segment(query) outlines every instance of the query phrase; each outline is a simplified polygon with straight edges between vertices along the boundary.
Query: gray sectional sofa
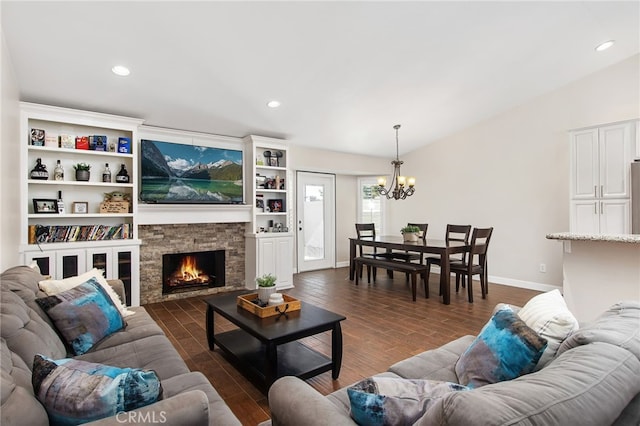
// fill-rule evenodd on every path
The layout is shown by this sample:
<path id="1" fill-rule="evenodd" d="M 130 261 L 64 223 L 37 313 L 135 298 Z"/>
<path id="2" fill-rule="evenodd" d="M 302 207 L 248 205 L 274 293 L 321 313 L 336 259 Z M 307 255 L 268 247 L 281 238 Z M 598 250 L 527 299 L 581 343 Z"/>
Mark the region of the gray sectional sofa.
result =
<path id="1" fill-rule="evenodd" d="M 488 425 L 590 425 L 597 426 L 612 425 L 638 426 L 640 422 L 640 302 L 623 302 L 613 306 L 592 323 L 582 326 L 562 343 L 556 356 L 540 370 L 515 379 L 484 386 L 468 391 L 450 393 L 434 401 L 415 425 L 457 425 L 461 426 Z M 283 377 L 275 382 L 268 392 L 273 426 L 295 426 L 356 425 L 350 415 L 350 405 L 346 387 L 325 397 L 304 382 L 294 377 Z M 455 367 L 457 360 L 474 339 L 474 336 L 464 336 L 439 348 L 427 351 L 395 364 L 379 376 L 402 378 L 439 380 L 458 383 Z"/>
<path id="2" fill-rule="evenodd" d="M 161 380 L 163 395 L 159 401 L 136 410 L 139 415 L 110 417 L 90 423 L 98 425 L 118 425 L 144 422 L 177 425 L 241 425 L 238 420 L 204 375 L 198 372 L 191 372 L 162 330 L 142 307 L 132 308 L 136 313 L 126 318 L 126 328 L 111 335 L 101 341 L 88 352 L 73 358 L 119 367 L 141 368 L 154 370 Z M 44 279 L 38 271 L 26 266 L 18 266 L 7 270 L 0 275 L 0 314 L 1 346 L 0 350 L 1 396 L 0 424 L 4 426 L 19 425 L 45 425 L 50 423 L 46 411 L 34 395 L 31 375 L 34 356 L 39 353 L 53 359 L 71 357 L 47 316 L 34 299 L 47 296 L 38 289 L 38 282 Z M 120 281 L 109 281 L 122 297 L 124 289 Z"/>

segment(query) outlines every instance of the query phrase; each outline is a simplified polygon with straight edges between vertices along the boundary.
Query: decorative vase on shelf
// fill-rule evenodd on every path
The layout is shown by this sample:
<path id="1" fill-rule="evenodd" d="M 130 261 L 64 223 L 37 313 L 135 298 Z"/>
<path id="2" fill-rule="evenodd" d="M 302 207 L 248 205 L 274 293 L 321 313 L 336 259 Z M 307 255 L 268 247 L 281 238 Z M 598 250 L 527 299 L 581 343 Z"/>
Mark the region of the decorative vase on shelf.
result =
<path id="1" fill-rule="evenodd" d="M 77 181 L 89 181 L 90 177 L 90 170 L 91 166 L 85 163 L 79 163 L 75 165 L 74 166 L 75 172 L 75 176 Z"/>
<path id="2" fill-rule="evenodd" d="M 266 274 L 262 276 L 255 279 L 258 286 L 258 298 L 260 302 L 266 305 L 269 301 L 269 296 L 277 291 L 276 284 L 276 277 L 271 274 Z"/>
<path id="3" fill-rule="evenodd" d="M 31 170 L 30 174 L 30 178 L 32 179 L 41 180 L 48 180 L 49 175 L 45 165 L 42 164 L 41 158 L 37 158 L 35 167 Z"/>

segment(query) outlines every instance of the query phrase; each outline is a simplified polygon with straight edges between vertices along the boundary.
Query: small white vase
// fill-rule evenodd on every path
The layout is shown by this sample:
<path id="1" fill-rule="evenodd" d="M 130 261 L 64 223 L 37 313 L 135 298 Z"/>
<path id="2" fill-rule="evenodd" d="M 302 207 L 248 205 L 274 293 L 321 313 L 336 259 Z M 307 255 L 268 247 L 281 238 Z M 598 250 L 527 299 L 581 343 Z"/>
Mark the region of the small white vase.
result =
<path id="1" fill-rule="evenodd" d="M 261 302 L 266 304 L 269 302 L 269 298 L 271 294 L 275 293 L 277 290 L 276 286 L 266 287 L 262 287 L 258 286 L 258 298 Z"/>
<path id="2" fill-rule="evenodd" d="M 409 232 L 411 233 L 403 233 L 403 237 L 405 242 L 414 242 L 418 241 L 418 237 L 419 238 L 417 233 Z"/>

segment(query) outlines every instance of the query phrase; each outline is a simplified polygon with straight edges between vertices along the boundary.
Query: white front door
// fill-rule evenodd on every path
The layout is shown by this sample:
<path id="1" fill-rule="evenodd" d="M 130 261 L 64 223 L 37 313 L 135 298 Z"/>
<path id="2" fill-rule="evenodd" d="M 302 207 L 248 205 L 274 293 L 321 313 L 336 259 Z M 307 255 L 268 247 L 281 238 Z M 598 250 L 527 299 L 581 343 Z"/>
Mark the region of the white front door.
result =
<path id="1" fill-rule="evenodd" d="M 297 238 L 297 268 L 298 272 L 335 267 L 335 175 L 331 174 L 304 172 L 297 172 L 297 216 L 296 220 Z"/>

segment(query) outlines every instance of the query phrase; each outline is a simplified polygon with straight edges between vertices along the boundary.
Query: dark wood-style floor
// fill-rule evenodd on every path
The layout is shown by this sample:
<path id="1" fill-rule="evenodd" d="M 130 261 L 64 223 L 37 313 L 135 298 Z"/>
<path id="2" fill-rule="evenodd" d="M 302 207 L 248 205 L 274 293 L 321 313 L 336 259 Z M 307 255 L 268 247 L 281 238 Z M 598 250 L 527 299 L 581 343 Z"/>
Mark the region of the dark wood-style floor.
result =
<path id="1" fill-rule="evenodd" d="M 384 371 L 392 364 L 408 357 L 436 347 L 466 334 L 477 334 L 488 319 L 495 305 L 500 302 L 521 306 L 539 292 L 512 287 L 490 284 L 487 299 L 482 300 L 478 281 L 474 283 L 474 304 L 467 303 L 466 289 L 457 295 L 452 287 L 451 305 L 443 305 L 438 294 L 438 275 L 432 274 L 430 281 L 430 299 L 425 299 L 423 287 L 419 288 L 417 301 L 413 303 L 404 275 L 395 273 L 395 279 L 388 279 L 384 273 L 379 273 L 375 284 L 367 285 L 366 280 L 358 286 L 348 280 L 348 267 L 296 274 L 294 278 L 295 288 L 287 291 L 290 295 L 348 317 L 342 324 L 344 347 L 342 367 L 339 379 L 333 381 L 329 371 L 307 381 L 319 392 L 326 394 L 369 376 Z M 269 418 L 268 399 L 229 363 L 218 349 L 209 351 L 205 331 L 205 317 L 206 305 L 201 296 L 182 300 L 145 305 L 150 314 L 160 325 L 192 371 L 202 371 L 244 425 L 254 425 Z M 329 332 L 302 340 L 306 344 L 330 357 L 331 341 Z M 216 332 L 232 329 L 233 325 L 217 315 L 215 321 Z"/>

